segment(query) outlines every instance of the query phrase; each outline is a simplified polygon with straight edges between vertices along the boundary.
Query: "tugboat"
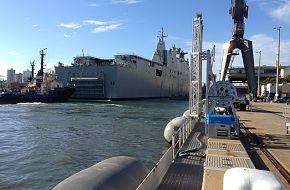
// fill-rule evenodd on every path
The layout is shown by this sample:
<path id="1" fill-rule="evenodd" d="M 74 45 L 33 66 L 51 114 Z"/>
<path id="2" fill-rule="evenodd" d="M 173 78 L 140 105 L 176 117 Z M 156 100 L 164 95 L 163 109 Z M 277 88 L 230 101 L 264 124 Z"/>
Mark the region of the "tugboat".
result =
<path id="1" fill-rule="evenodd" d="M 28 85 L 19 92 L 2 92 L 0 95 L 0 104 L 11 104 L 22 103 L 41 102 L 45 103 L 62 102 L 66 102 L 71 96 L 74 93 L 75 89 L 71 87 L 63 87 L 61 83 L 57 82 L 55 73 L 44 73 L 44 60 L 45 52 L 46 48 L 40 51 L 41 59 L 41 68 L 34 79 L 34 66 L 35 66 L 34 62 L 31 63 L 32 69 L 32 76 Z"/>

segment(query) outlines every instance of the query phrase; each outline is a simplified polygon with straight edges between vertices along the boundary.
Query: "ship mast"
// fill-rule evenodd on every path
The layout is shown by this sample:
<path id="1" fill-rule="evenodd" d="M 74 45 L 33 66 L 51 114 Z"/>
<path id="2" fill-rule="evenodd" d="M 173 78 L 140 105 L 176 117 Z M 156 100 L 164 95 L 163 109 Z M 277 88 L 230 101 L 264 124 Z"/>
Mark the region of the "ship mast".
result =
<path id="1" fill-rule="evenodd" d="M 159 57 L 160 62 L 164 64 L 162 65 L 167 65 L 167 57 L 165 43 L 164 38 L 168 36 L 164 34 L 164 31 L 162 26 L 160 33 L 159 31 L 159 35 L 157 36 L 159 39 L 158 43 L 157 44 L 157 50 Z"/>
<path id="2" fill-rule="evenodd" d="M 47 48 L 40 50 L 41 62 L 41 67 L 37 74 L 36 81 L 36 85 L 39 87 L 41 87 L 42 82 L 43 84 L 44 69 L 44 56 L 46 55 L 45 51 Z"/>
<path id="3" fill-rule="evenodd" d="M 164 42 L 164 38 L 169 36 L 164 34 L 164 30 L 162 26 L 159 36 L 158 34 L 158 37 L 160 42 Z"/>
<path id="4" fill-rule="evenodd" d="M 41 60 L 41 66 L 40 73 L 43 78 L 44 70 L 44 56 L 47 54 L 44 52 L 47 48 L 44 49 L 40 50 Z"/>
<path id="5" fill-rule="evenodd" d="M 31 73 L 31 77 L 30 81 L 32 81 L 34 77 L 35 65 L 35 61 L 31 61 L 33 62 L 30 62 L 31 68 L 32 69 Z"/>

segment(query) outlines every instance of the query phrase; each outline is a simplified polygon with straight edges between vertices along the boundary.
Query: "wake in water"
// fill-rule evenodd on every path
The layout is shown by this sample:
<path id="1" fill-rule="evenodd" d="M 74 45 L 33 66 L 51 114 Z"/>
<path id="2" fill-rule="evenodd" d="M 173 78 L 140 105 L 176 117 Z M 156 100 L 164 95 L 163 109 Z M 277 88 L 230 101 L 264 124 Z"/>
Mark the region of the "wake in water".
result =
<path id="1" fill-rule="evenodd" d="M 119 107 L 126 107 L 124 105 L 116 104 L 101 104 L 105 106 Z"/>
<path id="2" fill-rule="evenodd" d="M 47 103 L 37 102 L 34 102 L 30 103 L 17 103 L 17 105 L 44 105 Z"/>

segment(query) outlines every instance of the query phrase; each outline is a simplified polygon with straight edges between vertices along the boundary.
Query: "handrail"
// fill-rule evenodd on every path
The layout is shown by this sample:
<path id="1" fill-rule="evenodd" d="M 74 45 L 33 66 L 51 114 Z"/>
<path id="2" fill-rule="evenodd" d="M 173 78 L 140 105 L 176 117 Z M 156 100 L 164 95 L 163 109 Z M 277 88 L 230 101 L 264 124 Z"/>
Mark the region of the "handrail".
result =
<path id="1" fill-rule="evenodd" d="M 191 117 L 189 118 L 187 118 L 185 123 L 183 124 L 182 125 L 178 130 L 173 133 L 172 138 L 172 149 L 173 163 L 175 159 L 177 154 L 185 142 L 192 130 L 191 121 L 192 121 Z M 178 149 L 176 152 L 176 148 L 178 147 Z"/>
<path id="2" fill-rule="evenodd" d="M 180 149 L 185 142 L 193 128 L 190 126 L 195 124 L 191 118 L 186 118 L 186 120 L 181 126 L 172 136 L 172 145 L 166 152 L 159 161 L 150 172 L 137 189 L 138 190 L 145 190 L 150 189 L 155 190 L 165 175 L 172 162 L 174 162 L 176 155 L 175 155 L 179 150 L 177 152 L 174 150 L 177 146 Z"/>

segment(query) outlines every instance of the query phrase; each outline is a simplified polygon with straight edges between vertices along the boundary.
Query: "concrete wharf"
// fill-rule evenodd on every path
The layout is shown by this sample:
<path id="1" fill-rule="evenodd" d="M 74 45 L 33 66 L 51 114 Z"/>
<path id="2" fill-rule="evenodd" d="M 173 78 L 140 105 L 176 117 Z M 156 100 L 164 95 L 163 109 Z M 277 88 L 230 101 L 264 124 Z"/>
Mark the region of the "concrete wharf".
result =
<path id="1" fill-rule="evenodd" d="M 274 173 L 284 185 L 286 189 L 290 189 L 290 182 L 285 179 L 270 160 L 267 158 L 261 149 L 261 145 L 254 144 L 251 139 L 247 138 L 247 134 L 245 129 L 249 131 L 260 140 L 262 144 L 262 148 L 266 149 L 275 160 L 285 169 L 289 179 L 290 167 L 290 135 L 286 133 L 285 122 L 284 118 L 283 113 L 284 108 L 287 107 L 290 111 L 290 104 L 289 106 L 284 103 L 277 103 L 253 102 L 253 112 L 237 112 L 240 117 L 240 121 L 243 127 L 242 129 L 243 135 L 241 136 L 241 140 L 244 144 L 246 148 L 250 146 L 253 149 L 247 150 L 250 156 L 257 169 L 261 169 L 268 170 Z"/>
<path id="2" fill-rule="evenodd" d="M 214 189 L 219 190 L 223 190 L 223 176 L 226 170 L 236 167 L 253 168 L 270 171 L 274 173 L 283 184 L 286 189 L 290 189 L 290 184 L 273 163 L 264 153 L 264 151 L 268 152 L 270 155 L 284 170 L 289 178 L 290 168 L 290 135 L 286 133 L 284 116 L 283 115 L 283 110 L 286 104 L 282 104 L 258 102 L 252 102 L 252 111 L 238 111 L 237 113 L 240 118 L 241 128 L 241 133 L 240 138 L 219 139 L 215 138 L 208 138 L 203 137 L 203 142 L 207 145 L 200 151 L 206 153 L 206 159 L 190 157 L 182 158 L 177 157 L 170 167 L 157 190 L 166 189 L 177 190 L 198 189 L 209 190 Z M 200 129 L 193 131 L 185 143 L 183 149 L 195 147 L 194 139 L 196 133 L 200 133 Z M 255 143 L 255 139 L 260 141 Z M 184 166 L 188 167 L 186 170 Z"/>

